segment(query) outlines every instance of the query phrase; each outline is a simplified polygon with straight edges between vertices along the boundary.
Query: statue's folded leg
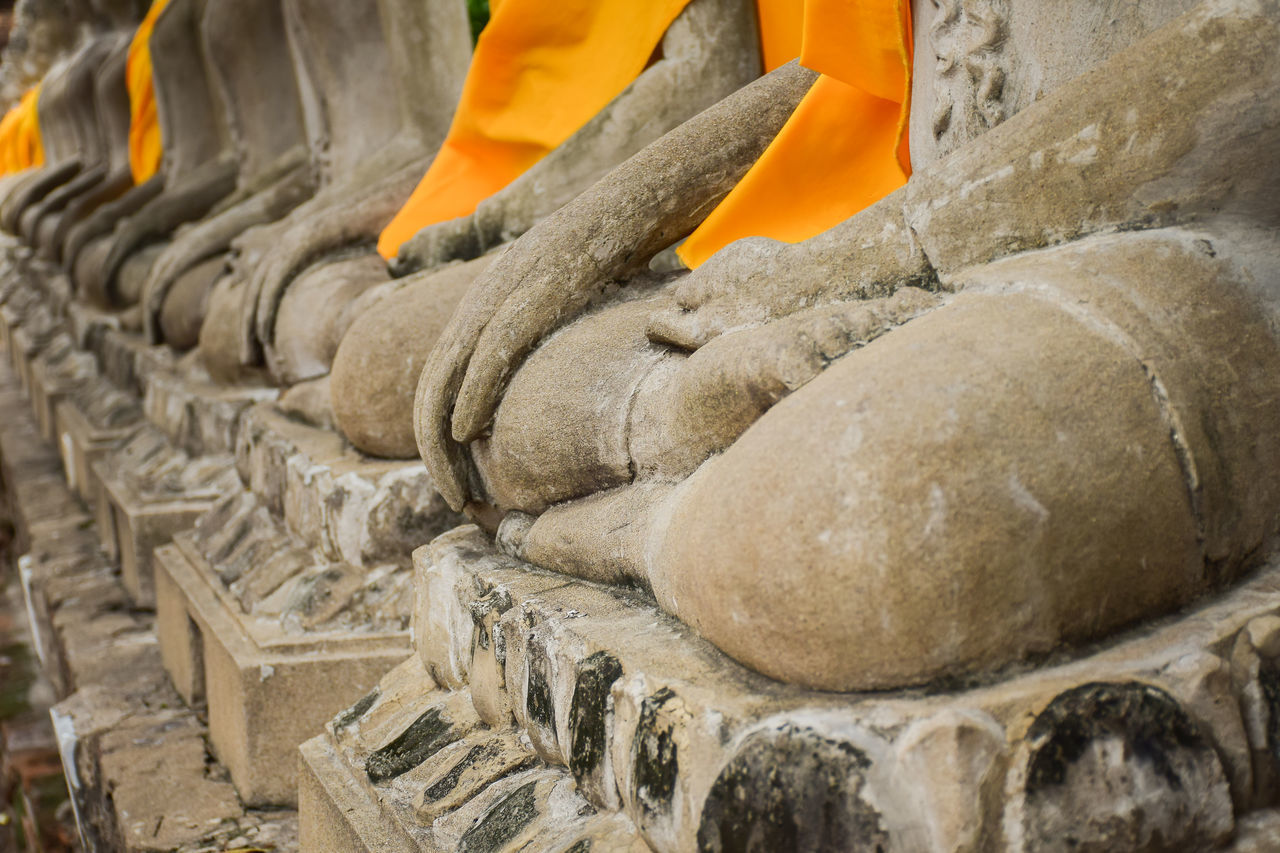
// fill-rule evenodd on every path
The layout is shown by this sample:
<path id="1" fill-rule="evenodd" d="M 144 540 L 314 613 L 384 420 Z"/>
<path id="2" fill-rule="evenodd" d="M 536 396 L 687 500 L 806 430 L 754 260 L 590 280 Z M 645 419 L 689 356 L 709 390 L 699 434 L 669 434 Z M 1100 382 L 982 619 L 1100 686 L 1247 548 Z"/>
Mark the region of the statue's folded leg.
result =
<path id="1" fill-rule="evenodd" d="M 526 385 L 553 374 L 534 354 L 512 381 L 487 441 L 502 451 L 475 453 L 489 488 L 512 512 L 498 538 L 534 563 L 600 580 L 648 585 L 662 604 L 732 656 L 778 679 L 838 690 L 896 687 L 1000 666 L 1071 643 L 1089 641 L 1178 607 L 1252 569 L 1275 536 L 1280 497 L 1280 345 L 1273 333 L 1275 273 L 1249 259 L 1275 257 L 1275 237 L 1170 229 L 1146 233 L 1106 235 L 981 266 L 957 275 L 959 294 L 901 324 L 892 324 L 815 375 L 794 348 L 778 350 L 775 393 L 787 394 L 746 427 L 761 371 L 733 367 L 743 356 L 725 335 L 693 357 L 649 370 L 626 426 L 627 453 L 611 479 L 581 461 L 601 458 L 599 441 L 547 448 L 527 408 L 516 425 Z M 556 492 L 533 492 L 510 471 L 521 440 L 547 468 L 573 461 L 578 479 L 560 476 L 578 495 L 548 508 Z M 732 443 L 683 480 L 642 457 L 658 439 L 670 450 L 687 438 L 707 449 L 729 437 Z M 722 369 L 701 371 L 725 379 L 719 394 L 681 394 L 681 375 L 719 344 Z M 743 432 L 708 442 L 698 431 L 726 414 Z M 814 354 L 823 353 L 822 336 L 806 333 Z M 560 362 L 561 382 L 573 386 L 573 372 Z M 585 354 L 581 339 L 561 354 Z"/>
<path id="2" fill-rule="evenodd" d="M 157 323 L 164 341 L 176 349 L 187 351 L 198 343 L 200 329 L 212 288 L 225 270 L 226 262 L 222 256 L 218 255 L 196 264 L 178 276 L 170 288 L 161 310 Z"/>
<path id="3" fill-rule="evenodd" d="M 377 254 L 368 253 L 318 264 L 298 275 L 285 293 L 276 313 L 276 331 L 274 344 L 264 348 L 268 368 L 277 381 L 289 385 L 328 373 L 340 340 L 353 318 L 348 310 L 352 302 L 363 293 L 389 280 L 385 262 Z"/>
<path id="4" fill-rule="evenodd" d="M 418 453 L 412 422 L 413 389 L 427 357 L 467 288 L 492 263 L 492 255 L 399 279 L 391 285 L 396 288 L 362 313 L 359 305 L 352 305 L 354 320 L 342 337 L 332 363 L 332 406 L 336 426 L 351 443 L 365 453 L 389 458 L 412 458 Z"/>

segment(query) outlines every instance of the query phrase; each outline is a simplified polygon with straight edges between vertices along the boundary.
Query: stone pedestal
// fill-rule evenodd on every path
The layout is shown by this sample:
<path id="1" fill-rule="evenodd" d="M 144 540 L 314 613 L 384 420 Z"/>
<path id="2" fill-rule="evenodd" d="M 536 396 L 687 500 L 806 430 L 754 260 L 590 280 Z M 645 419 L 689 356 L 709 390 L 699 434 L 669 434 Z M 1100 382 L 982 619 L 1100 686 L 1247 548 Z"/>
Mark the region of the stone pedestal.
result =
<path id="1" fill-rule="evenodd" d="M 220 761 L 227 766 L 241 798 L 250 805 L 289 805 L 296 801 L 295 747 L 321 727 L 333 712 L 365 694 L 389 668 L 402 659 L 409 645 L 407 631 L 356 633 L 337 629 L 290 634 L 276 621 L 246 614 L 194 549 L 190 535 L 157 551 L 157 627 L 165 669 L 189 704 L 207 703 L 211 745 Z"/>
<path id="2" fill-rule="evenodd" d="M 565 775 L 594 812 L 628 821 L 653 850 L 740 849 L 750 838 L 763 849 L 1035 850 L 1103 843 L 1106 849 L 1142 849 L 1158 840 L 1177 849 L 1214 849 L 1230 842 L 1238 820 L 1274 801 L 1280 777 L 1273 724 L 1280 708 L 1280 564 L 1275 563 L 1214 601 L 1096 648 L 1073 650 L 1034 668 L 991 673 L 977 682 L 882 694 L 824 694 L 774 682 L 742 668 L 641 597 L 543 572 L 497 553 L 475 528 L 459 528 L 418 551 L 414 627 L 417 658 L 401 665 L 369 695 L 303 747 L 301 833 L 323 849 L 327 839 L 410 837 L 422 849 L 452 849 L 454 812 L 484 823 L 509 811 L 511 797 L 539 772 Z M 525 743 L 527 760 L 503 771 L 474 769 L 486 743 L 507 733 Z M 554 802 L 540 799 L 538 776 L 523 813 L 533 821 Z"/>
<path id="3" fill-rule="evenodd" d="M 69 486 L 85 503 L 93 505 L 97 491 L 92 480 L 92 465 L 120 447 L 142 426 L 141 408 L 99 376 L 96 381 L 57 405 L 54 414 L 57 442 Z"/>
<path id="4" fill-rule="evenodd" d="M 101 484 L 97 515 L 101 520 L 104 549 L 118 556 L 124 587 L 138 607 L 153 607 L 155 603 L 153 553 L 155 548 L 170 541 L 175 534 L 188 528 L 221 497 L 240 490 L 230 455 L 193 458 L 174 448 L 152 428 L 144 427 L 117 453 L 91 466 Z"/>
<path id="5" fill-rule="evenodd" d="M 420 462 L 373 460 L 356 453 L 333 432 L 305 425 L 264 403 L 244 413 L 237 436 L 236 462 L 246 488 L 218 502 L 194 527 L 157 552 L 157 611 L 162 657 L 172 680 L 187 702 L 208 704 L 212 745 L 247 803 L 292 803 L 296 800 L 295 749 L 332 715 L 361 696 L 410 651 L 408 620 L 412 599 L 411 544 L 457 522 L 435 492 Z"/>
<path id="6" fill-rule="evenodd" d="M 45 440 L 55 444 L 58 439 L 55 410 L 57 406 L 94 378 L 97 373 L 95 360 L 88 354 L 70 348 L 70 342 L 67 338 L 68 349 L 60 352 L 46 351 L 32 360 L 30 397 L 37 423 Z"/>

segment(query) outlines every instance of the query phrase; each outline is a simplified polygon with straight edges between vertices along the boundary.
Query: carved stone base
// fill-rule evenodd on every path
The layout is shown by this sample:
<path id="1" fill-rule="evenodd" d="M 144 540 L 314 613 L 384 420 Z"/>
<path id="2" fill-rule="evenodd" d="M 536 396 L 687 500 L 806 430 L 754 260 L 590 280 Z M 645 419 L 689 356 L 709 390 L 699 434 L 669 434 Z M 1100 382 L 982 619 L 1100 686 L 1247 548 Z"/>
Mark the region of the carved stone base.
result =
<path id="1" fill-rule="evenodd" d="M 411 650 L 407 620 L 412 598 L 411 545 L 456 522 L 434 491 L 421 463 L 369 459 L 355 452 L 334 433 L 291 420 L 267 403 L 243 414 L 237 432 L 237 468 L 247 487 L 221 500 L 199 519 L 192 531 L 175 536 L 174 545 L 157 551 L 157 612 L 162 658 L 173 681 L 188 703 L 208 702 L 211 740 L 245 801 L 253 803 L 294 803 L 296 795 L 295 749 L 333 714 L 362 695 Z"/>
<path id="2" fill-rule="evenodd" d="M 101 483 L 99 517 L 103 519 L 104 545 L 109 554 L 118 555 L 124 587 L 137 606 L 152 608 L 155 604 L 153 550 L 170 541 L 175 534 L 188 528 L 223 495 L 238 491 L 239 485 L 230 456 L 193 458 L 173 448 L 150 427 L 138 431 L 120 450 L 91 467 Z"/>
<path id="3" fill-rule="evenodd" d="M 647 851 L 647 847 L 626 815 L 596 808 L 582 796 L 569 769 L 543 764 L 516 727 L 488 728 L 481 723 L 465 691 L 431 690 L 432 680 L 415 656 L 387 674 L 375 692 L 325 726 L 325 733 L 302 745 L 299 790 L 300 839 L 303 849 L 319 851 L 454 850 L 531 851 Z"/>
<path id="4" fill-rule="evenodd" d="M 30 398 L 41 434 L 49 443 L 55 443 L 57 439 L 55 412 L 57 405 L 72 395 L 96 374 L 96 364 L 90 355 L 74 350 L 56 353 L 50 353 L 51 347 L 32 360 Z"/>
<path id="5" fill-rule="evenodd" d="M 91 467 L 96 462 L 122 446 L 142 425 L 141 408 L 99 376 L 96 381 L 56 406 L 54 416 L 58 447 L 70 488 L 91 507 L 96 496 Z"/>
<path id="6" fill-rule="evenodd" d="M 319 729 L 328 717 L 369 690 L 387 669 L 403 658 L 409 644 L 407 632 L 357 634 L 339 631 L 319 631 L 301 635 L 288 635 L 277 622 L 247 616 L 195 550 L 189 535 L 157 551 L 157 627 L 165 669 L 189 704 L 207 703 L 211 743 L 244 801 L 254 805 L 284 805 L 296 802 L 295 748 Z"/>
<path id="7" fill-rule="evenodd" d="M 1240 818 L 1280 801 L 1280 564 L 1273 564 L 1217 600 L 1096 648 L 1078 650 L 973 684 L 879 694 L 827 694 L 776 683 L 740 667 L 641 597 L 536 570 L 497 552 L 475 528 L 458 528 L 417 552 L 416 662 L 406 663 L 302 750 L 308 773 L 300 816 L 304 838 L 411 837 L 425 849 L 443 845 L 441 817 L 429 805 L 450 780 L 471 779 L 471 749 L 514 728 L 546 772 L 568 774 L 580 795 L 600 813 L 622 813 L 657 851 L 743 849 L 884 849 L 888 850 L 1221 849 L 1232 842 Z M 430 714 L 453 721 L 446 735 L 424 728 Z M 488 792 L 510 776 L 496 773 L 472 784 Z"/>

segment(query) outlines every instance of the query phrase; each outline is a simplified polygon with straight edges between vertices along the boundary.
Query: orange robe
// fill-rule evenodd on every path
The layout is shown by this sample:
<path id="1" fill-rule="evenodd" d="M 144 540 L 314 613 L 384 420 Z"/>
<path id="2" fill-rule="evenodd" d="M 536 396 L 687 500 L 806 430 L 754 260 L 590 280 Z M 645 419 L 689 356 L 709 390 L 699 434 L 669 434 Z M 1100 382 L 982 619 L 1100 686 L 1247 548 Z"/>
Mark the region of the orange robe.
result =
<path id="1" fill-rule="evenodd" d="M 907 0 L 805 0 L 802 64 L 822 73 L 773 142 L 735 188 L 676 251 L 688 267 L 696 267 L 729 242 L 748 236 L 763 236 L 796 243 L 827 230 L 903 185 L 911 173 L 906 133 L 910 102 L 911 36 L 910 10 Z"/>
<path id="2" fill-rule="evenodd" d="M 38 112 L 40 85 L 38 84 L 25 92 L 18 104 L 9 111 L 0 123 L 0 166 L 5 174 L 12 173 L 43 165 L 44 159 Z"/>
<path id="3" fill-rule="evenodd" d="M 16 130 L 17 124 L 20 119 L 20 105 L 15 105 L 0 120 L 0 174 L 7 174 L 17 171 L 15 167 L 15 156 Z"/>
<path id="4" fill-rule="evenodd" d="M 157 19 L 169 0 L 153 0 L 151 7 L 135 32 L 129 48 L 126 64 L 126 85 L 129 93 L 131 112 L 129 139 L 130 164 L 135 184 L 141 184 L 157 173 L 162 157 L 162 138 L 156 105 L 149 40 Z"/>
<path id="5" fill-rule="evenodd" d="M 445 141 L 415 192 L 380 236 L 378 250 L 387 260 L 395 257 L 402 243 L 426 226 L 472 213 L 480 202 L 507 185 L 588 122 L 643 71 L 667 29 L 690 0 L 503 0 L 491 4 L 492 18 L 479 37 L 457 110 Z"/>

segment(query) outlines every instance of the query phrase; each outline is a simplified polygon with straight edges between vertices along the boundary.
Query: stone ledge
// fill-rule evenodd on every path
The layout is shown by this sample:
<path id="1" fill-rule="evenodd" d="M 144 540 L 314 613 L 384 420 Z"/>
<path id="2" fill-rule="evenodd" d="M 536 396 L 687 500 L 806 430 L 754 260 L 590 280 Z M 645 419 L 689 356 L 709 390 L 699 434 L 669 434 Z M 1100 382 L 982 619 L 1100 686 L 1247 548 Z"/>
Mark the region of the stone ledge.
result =
<path id="1" fill-rule="evenodd" d="M 252 804 L 294 804 L 297 796 L 296 749 L 332 715 L 370 689 L 380 676 L 409 652 L 408 632 L 379 633 L 332 630 L 290 634 L 283 630 L 278 619 L 247 615 L 193 546 L 191 537 L 183 534 L 175 545 L 157 550 L 157 624 L 165 668 L 185 699 L 207 702 L 212 748 L 227 766 L 242 798 Z"/>
<path id="2" fill-rule="evenodd" d="M 869 844 L 908 850 L 1040 849 L 1064 839 L 1136 849 L 1159 840 L 1178 849 L 1217 849 L 1258 836 L 1258 816 L 1280 797 L 1277 687 L 1280 682 L 1280 564 L 1272 564 L 1232 590 L 1198 607 L 1032 671 L 1007 673 L 984 685 L 872 694 L 825 694 L 772 682 L 739 666 L 641 598 L 541 571 L 499 553 L 476 528 L 460 528 L 416 552 L 418 593 L 415 620 L 417 662 L 403 665 L 368 698 L 331 724 L 327 738 L 345 764 L 347 779 L 359 781 L 372 754 L 410 736 L 434 687 L 455 721 L 474 714 L 467 731 L 515 731 L 545 766 L 564 768 L 593 809 L 626 815 L 654 850 L 737 849 L 749 837 L 777 850 L 824 844 L 843 850 Z M 412 767 L 397 778 L 407 794 L 365 779 L 383 802 L 421 803 L 431 775 Z M 403 832 L 427 831 L 422 812 L 403 807 L 364 820 L 394 820 Z M 301 824 L 323 823 L 334 809 L 305 804 Z"/>
<path id="3" fill-rule="evenodd" d="M 39 656 L 62 700 L 53 711 L 55 727 L 83 838 L 91 848 L 130 851 L 213 851 L 257 846 L 296 850 L 296 816 L 292 811 L 244 809 L 225 771 L 208 756 L 206 726 L 178 697 L 166 680 L 151 617 L 131 607 L 114 569 L 99 549 L 88 515 L 58 474 L 58 455 L 40 439 L 8 367 L 0 363 L 0 404 L 7 416 L 0 425 L 0 467 L 26 552 L 20 560 L 20 576 Z"/>

